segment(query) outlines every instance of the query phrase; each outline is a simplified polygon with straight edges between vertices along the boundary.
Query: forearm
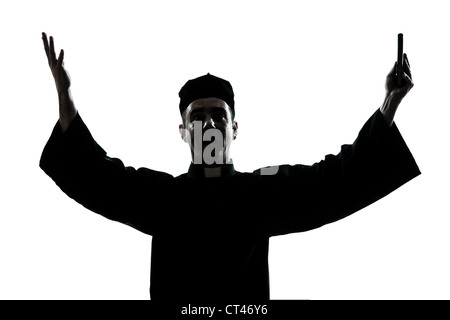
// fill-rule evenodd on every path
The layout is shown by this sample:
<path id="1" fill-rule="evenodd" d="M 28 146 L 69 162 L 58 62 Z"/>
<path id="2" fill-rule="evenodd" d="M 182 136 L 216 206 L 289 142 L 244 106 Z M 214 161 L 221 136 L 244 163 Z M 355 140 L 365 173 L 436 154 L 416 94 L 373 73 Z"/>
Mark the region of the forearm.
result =
<path id="1" fill-rule="evenodd" d="M 391 127 L 394 121 L 394 117 L 397 109 L 401 101 L 397 101 L 399 100 L 394 98 L 390 95 L 387 95 L 380 109 L 381 112 L 389 126 L 390 127 Z"/>
<path id="2" fill-rule="evenodd" d="M 59 122 L 61 126 L 62 132 L 65 132 L 74 118 L 76 117 L 77 113 L 73 100 L 71 93 L 70 88 L 62 92 L 58 92 L 59 106 Z"/>

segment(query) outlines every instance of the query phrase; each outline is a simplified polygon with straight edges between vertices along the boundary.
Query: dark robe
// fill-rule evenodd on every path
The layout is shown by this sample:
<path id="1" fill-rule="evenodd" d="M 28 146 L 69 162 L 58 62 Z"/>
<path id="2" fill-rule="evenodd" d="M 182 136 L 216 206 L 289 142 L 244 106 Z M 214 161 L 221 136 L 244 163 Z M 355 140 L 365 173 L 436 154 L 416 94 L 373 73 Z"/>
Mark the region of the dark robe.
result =
<path id="1" fill-rule="evenodd" d="M 341 219 L 380 199 L 420 174 L 420 170 L 395 124 L 388 126 L 379 109 L 365 124 L 352 145 L 343 145 L 338 155 L 326 155 L 322 161 L 309 165 L 280 165 L 276 174 L 271 175 L 261 174 L 261 169 L 248 173 L 237 172 L 232 164 L 224 165 L 220 178 L 205 178 L 202 166 L 191 164 L 187 173 L 174 177 L 169 174 L 144 168 L 137 169 L 123 164 L 121 160 L 109 157 L 93 138 L 79 115 L 72 122 L 66 132 L 62 133 L 59 123 L 56 124 L 41 157 L 40 166 L 67 195 L 87 208 L 107 218 L 123 223 L 152 236 L 151 276 L 150 291 L 152 300 L 221 301 L 256 301 L 269 299 L 268 249 L 270 236 L 307 231 Z"/>

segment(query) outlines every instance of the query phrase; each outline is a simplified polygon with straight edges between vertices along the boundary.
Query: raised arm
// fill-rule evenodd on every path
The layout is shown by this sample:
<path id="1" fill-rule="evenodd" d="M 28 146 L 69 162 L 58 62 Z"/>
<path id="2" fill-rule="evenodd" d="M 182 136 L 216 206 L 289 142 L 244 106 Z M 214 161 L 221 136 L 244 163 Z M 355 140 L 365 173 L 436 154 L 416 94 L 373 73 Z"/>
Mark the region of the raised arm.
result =
<path id="1" fill-rule="evenodd" d="M 264 184 L 259 198 L 264 200 L 268 234 L 276 235 L 310 230 L 341 219 L 377 201 L 395 190 L 420 174 L 420 171 L 410 151 L 393 120 L 396 111 L 400 103 L 413 86 L 408 58 L 405 54 L 405 62 L 402 86 L 396 86 L 395 65 L 389 73 L 386 80 L 386 97 L 383 104 L 363 126 L 353 144 L 342 145 L 339 154 L 329 154 L 321 161 L 310 166 L 300 165 L 279 165 L 271 175 L 258 170 L 254 172 Z"/>
<path id="2" fill-rule="evenodd" d="M 104 149 L 96 142 L 75 108 L 70 92 L 71 80 L 63 65 L 64 51 L 60 51 L 57 59 L 55 54 L 53 38 L 48 39 L 44 32 L 42 38 L 49 65 L 55 81 L 59 99 L 59 121 L 55 124 L 52 133 L 43 150 L 39 164 L 41 168 L 59 187 L 67 195 L 88 209 L 112 220 L 126 224 L 148 234 L 154 234 L 161 224 L 158 208 L 161 204 L 168 203 L 169 192 L 173 176 L 163 172 L 159 172 L 145 168 L 136 169 L 130 166 L 125 166 L 120 159 L 109 157 Z"/>
<path id="3" fill-rule="evenodd" d="M 68 72 L 64 69 L 64 50 L 60 51 L 58 58 L 56 58 L 54 47 L 54 41 L 52 36 L 50 36 L 50 41 L 48 41 L 46 33 L 42 32 L 42 38 L 45 51 L 52 74 L 54 78 L 59 100 L 59 121 L 62 131 L 65 132 L 77 114 L 77 111 L 74 104 L 70 90 L 71 82 Z"/>

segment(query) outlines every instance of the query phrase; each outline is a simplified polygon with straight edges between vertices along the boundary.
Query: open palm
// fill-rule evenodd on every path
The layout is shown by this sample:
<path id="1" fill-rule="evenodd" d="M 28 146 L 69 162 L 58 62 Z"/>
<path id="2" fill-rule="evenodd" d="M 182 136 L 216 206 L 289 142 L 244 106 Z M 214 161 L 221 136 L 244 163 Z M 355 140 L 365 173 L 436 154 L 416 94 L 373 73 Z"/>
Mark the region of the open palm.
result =
<path id="1" fill-rule="evenodd" d="M 64 56 L 64 52 L 62 49 L 57 59 L 55 54 L 53 37 L 50 35 L 50 41 L 47 40 L 47 35 L 44 33 L 42 33 L 42 37 L 46 54 L 51 71 L 53 75 L 58 93 L 66 92 L 69 88 L 71 84 L 70 78 L 68 72 L 65 70 L 63 62 Z"/>

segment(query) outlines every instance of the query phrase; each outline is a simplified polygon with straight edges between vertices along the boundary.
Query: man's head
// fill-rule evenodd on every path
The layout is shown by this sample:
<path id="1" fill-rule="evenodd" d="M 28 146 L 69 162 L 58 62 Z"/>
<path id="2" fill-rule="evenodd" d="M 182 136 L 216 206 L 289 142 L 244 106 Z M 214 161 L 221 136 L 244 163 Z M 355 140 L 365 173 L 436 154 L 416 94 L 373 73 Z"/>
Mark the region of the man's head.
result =
<path id="1" fill-rule="evenodd" d="M 234 107 L 234 94 L 230 83 L 220 78 L 213 76 L 208 73 L 207 75 L 194 79 L 188 81 L 182 88 L 179 93 L 180 99 L 180 112 L 182 117 L 183 123 L 179 125 L 179 129 L 182 139 L 189 144 L 192 156 L 192 159 L 195 164 L 202 164 L 206 166 L 215 166 L 230 162 L 230 148 L 232 140 L 236 138 L 238 125 L 234 118 L 235 114 Z"/>
<path id="2" fill-rule="evenodd" d="M 187 81 L 186 83 L 179 92 L 180 101 L 179 105 L 180 113 L 181 115 L 192 102 L 198 99 L 214 97 L 225 101 L 231 109 L 234 117 L 234 93 L 231 85 L 228 81 L 212 75 L 208 73 L 206 75 Z"/>

